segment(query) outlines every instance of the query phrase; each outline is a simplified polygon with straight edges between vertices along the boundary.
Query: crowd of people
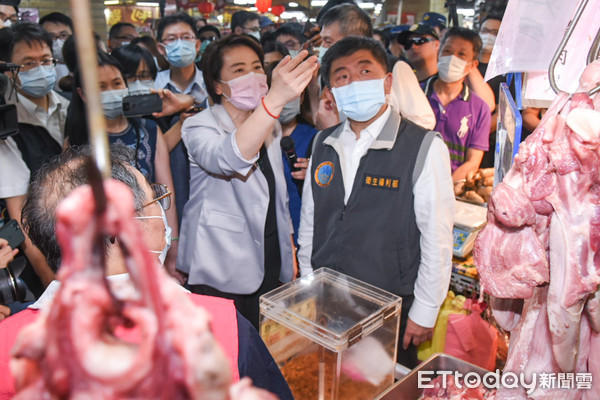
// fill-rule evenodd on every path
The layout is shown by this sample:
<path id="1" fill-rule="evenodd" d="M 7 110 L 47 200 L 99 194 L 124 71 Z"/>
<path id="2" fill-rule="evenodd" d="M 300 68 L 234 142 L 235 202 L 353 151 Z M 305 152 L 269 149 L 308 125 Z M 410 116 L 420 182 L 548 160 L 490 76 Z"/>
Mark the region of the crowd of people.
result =
<path id="1" fill-rule="evenodd" d="M 139 220 L 150 233 L 144 239 L 159 261 L 175 279 L 193 293 L 233 300 L 240 320 L 259 328 L 259 296 L 319 267 L 330 267 L 403 297 L 398 361 L 409 367 L 416 366 L 416 346 L 431 338 L 438 312 L 449 286 L 453 243 L 454 185 L 480 166 L 492 166 L 499 78 L 486 84 L 483 78 L 502 16 L 488 15 L 479 32 L 461 27 L 447 27 L 444 15 L 426 12 L 421 23 L 375 30 L 370 16 L 351 1 L 330 1 L 320 12 L 315 26 L 290 22 L 277 26 L 265 16 L 246 11 L 234 12 L 228 32 L 183 13 L 165 16 L 157 24 L 155 36 L 140 36 L 135 26 L 124 22 L 111 26 L 106 43 L 96 34 L 98 75 L 108 138 L 115 148 L 113 176 L 139 191 L 141 187 L 147 192 L 136 206 Z M 31 273 L 22 275 L 29 289 L 26 297 L 0 307 L 0 320 L 19 312 L 45 294 L 44 289 L 52 284 L 61 260 L 53 230 L 52 215 L 57 202 L 75 187 L 76 170 L 63 166 L 79 162 L 89 143 L 85 89 L 82 85 L 72 20 L 58 11 L 42 17 L 38 24 L 16 20 L 18 0 L 0 0 L 0 62 L 19 67 L 5 72 L 4 102 L 16 105 L 20 133 L 0 141 L 0 195 L 9 218 L 23 223 L 26 238 L 19 251 L 0 238 L 0 268 L 6 268 L 15 257 L 26 256 Z M 157 93 L 163 101 L 162 111 L 141 117 L 124 117 L 122 104 L 124 96 Z M 286 398 L 286 391 L 256 375 L 252 378 Z M 116 255 L 112 275 L 124 272 Z M 288 144 L 282 152 L 282 138 L 293 139 L 292 156 Z M 136 179 L 125 179 L 115 168 L 124 170 Z M 124 152 L 130 155 L 129 163 L 122 161 Z"/>

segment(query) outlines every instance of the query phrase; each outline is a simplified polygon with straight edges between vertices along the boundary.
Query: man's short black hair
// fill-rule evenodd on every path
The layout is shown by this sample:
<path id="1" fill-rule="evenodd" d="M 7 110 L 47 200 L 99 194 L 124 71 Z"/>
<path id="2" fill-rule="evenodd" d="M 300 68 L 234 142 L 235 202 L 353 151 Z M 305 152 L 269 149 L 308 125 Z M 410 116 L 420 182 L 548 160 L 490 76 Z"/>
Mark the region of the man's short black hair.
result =
<path id="1" fill-rule="evenodd" d="M 341 33 L 345 36 L 355 35 L 359 36 L 372 37 L 372 25 L 371 20 L 368 14 L 355 4 L 342 4 L 334 7 L 324 13 L 319 21 L 319 25 L 322 29 L 338 21 Z"/>
<path id="2" fill-rule="evenodd" d="M 119 22 L 112 26 L 109 31 L 109 39 L 112 38 L 116 38 L 121 32 L 123 28 L 128 27 L 135 29 L 137 28 L 133 25 L 134 24 L 123 22 Z"/>
<path id="3" fill-rule="evenodd" d="M 221 33 L 218 27 L 217 27 L 213 25 L 206 25 L 198 29 L 197 34 L 197 35 L 199 38 L 201 34 L 205 32 L 212 32 L 216 34 L 217 38 L 221 38 Z"/>
<path id="4" fill-rule="evenodd" d="M 161 42 L 163 37 L 164 31 L 168 26 L 173 25 L 178 23 L 182 23 L 187 24 L 190 28 L 193 33 L 198 37 L 195 21 L 192 17 L 184 13 L 176 13 L 178 14 L 173 14 L 160 19 L 157 29 L 157 41 Z"/>
<path id="5" fill-rule="evenodd" d="M 268 41 L 263 45 L 263 49 L 264 53 L 265 54 L 273 52 L 278 52 L 284 56 L 289 55 L 289 51 L 286 46 L 279 42 L 273 41 Z"/>
<path id="6" fill-rule="evenodd" d="M 440 50 L 448 39 L 448 38 L 453 37 L 459 37 L 468 41 L 472 43 L 474 52 L 474 60 L 478 59 L 480 53 L 482 49 L 482 41 L 479 35 L 476 31 L 467 28 L 459 27 L 452 27 L 447 29 L 440 43 Z"/>
<path id="7" fill-rule="evenodd" d="M 260 17 L 257 13 L 241 10 L 233 13 L 231 20 L 231 32 L 234 34 L 235 28 L 239 26 L 243 28 L 246 23 L 250 21 L 256 20 L 260 21 Z"/>
<path id="8" fill-rule="evenodd" d="M 275 40 L 281 35 L 289 35 L 294 37 L 299 40 L 301 44 L 305 43 L 308 39 L 303 32 L 303 25 L 296 23 L 283 23 L 280 27 L 276 29 L 274 36 Z"/>
<path id="9" fill-rule="evenodd" d="M 349 56 L 360 50 L 365 50 L 369 51 L 377 62 L 381 65 L 385 72 L 389 72 L 388 64 L 385 50 L 379 42 L 370 37 L 356 36 L 349 36 L 342 39 L 329 48 L 323 57 L 321 65 L 321 76 L 326 87 L 330 87 L 330 76 L 332 63 L 336 60 L 343 57 Z"/>
<path id="10" fill-rule="evenodd" d="M 27 195 L 22 212 L 22 224 L 33 244 L 38 247 L 46 258 L 51 269 L 56 272 L 61 262 L 61 251 L 56 238 L 55 227 L 55 210 L 59 203 L 63 199 L 74 189 L 88 183 L 86 161 L 91 152 L 88 146 L 73 146 L 46 162 L 37 170 L 30 183 Z M 132 150 L 122 145 L 112 145 L 110 152 L 112 168 L 112 177 L 126 184 L 132 189 L 134 196 L 134 206 L 136 210 L 140 210 L 145 201 L 145 192 L 138 182 L 133 172 L 132 161 L 134 156 Z"/>
<path id="11" fill-rule="evenodd" d="M 72 19 L 68 16 L 62 13 L 58 12 L 53 12 L 46 15 L 39 20 L 39 25 L 43 26 L 45 23 L 49 23 L 60 24 L 68 26 L 73 33 L 74 29 Z"/>
<path id="12" fill-rule="evenodd" d="M 332 8 L 338 5 L 343 4 L 355 4 L 357 3 L 353 0 L 328 0 L 318 13 L 316 17 L 316 21 L 319 26 L 323 26 L 321 24 L 321 19 L 324 14 Z"/>
<path id="13" fill-rule="evenodd" d="M 254 38 L 247 35 L 241 35 L 231 34 L 219 40 L 212 42 L 206 49 L 203 54 L 201 61 L 201 68 L 206 88 L 209 95 L 215 104 L 221 104 L 221 95 L 216 93 L 215 86 L 221 79 L 220 73 L 223 66 L 223 54 L 225 50 L 235 47 L 246 46 L 255 52 L 264 68 L 264 54 L 261 46 Z"/>
<path id="14" fill-rule="evenodd" d="M 19 22 L 11 26 L 0 30 L 0 60 L 7 62 L 11 62 L 14 48 L 18 43 L 24 42 L 31 46 L 36 43 L 45 44 L 49 47 L 50 51 L 52 51 L 53 43 L 52 36 L 38 24 L 27 22 Z"/>

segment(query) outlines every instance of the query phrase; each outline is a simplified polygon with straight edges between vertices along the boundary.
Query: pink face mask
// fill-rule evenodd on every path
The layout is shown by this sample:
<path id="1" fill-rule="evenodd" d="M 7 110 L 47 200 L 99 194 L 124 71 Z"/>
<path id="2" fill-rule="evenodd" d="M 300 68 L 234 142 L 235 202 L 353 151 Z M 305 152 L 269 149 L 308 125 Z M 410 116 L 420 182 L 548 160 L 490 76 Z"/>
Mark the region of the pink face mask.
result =
<path id="1" fill-rule="evenodd" d="M 266 74 L 251 72 L 247 74 L 231 80 L 227 82 L 220 81 L 229 85 L 231 92 L 231 98 L 224 94 L 223 95 L 232 105 L 239 109 L 247 111 L 253 110 L 258 107 L 262 98 L 266 95 L 268 91 L 267 79 Z"/>

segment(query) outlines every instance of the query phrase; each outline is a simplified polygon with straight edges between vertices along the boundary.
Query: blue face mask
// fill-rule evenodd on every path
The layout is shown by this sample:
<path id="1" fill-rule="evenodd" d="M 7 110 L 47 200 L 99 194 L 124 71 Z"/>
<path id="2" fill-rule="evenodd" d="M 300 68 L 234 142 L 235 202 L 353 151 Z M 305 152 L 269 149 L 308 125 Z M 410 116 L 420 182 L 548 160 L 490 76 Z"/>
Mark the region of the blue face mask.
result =
<path id="1" fill-rule="evenodd" d="M 20 88 L 25 94 L 34 98 L 41 98 L 47 95 L 55 85 L 57 78 L 56 70 L 54 66 L 42 66 L 40 65 L 28 71 L 23 71 L 19 72 L 18 76 L 20 80 Z"/>
<path id="2" fill-rule="evenodd" d="M 322 47 L 319 48 L 318 56 L 318 60 L 320 64 L 322 63 L 322 59 L 326 52 L 327 52 L 328 48 Z"/>
<path id="3" fill-rule="evenodd" d="M 101 100 L 104 114 L 107 119 L 111 120 L 116 118 L 123 114 L 123 98 L 129 93 L 127 88 L 123 89 L 105 91 L 101 92 Z"/>
<path id="4" fill-rule="evenodd" d="M 384 84 L 384 79 L 374 79 L 376 80 L 356 81 L 344 86 L 331 89 L 337 105 L 338 111 L 344 113 L 349 119 L 360 122 L 368 121 L 375 116 L 386 102 Z"/>
<path id="5" fill-rule="evenodd" d="M 188 66 L 192 64 L 196 58 L 196 41 L 187 41 L 179 39 L 178 40 L 166 45 L 165 48 L 167 54 L 166 57 L 169 63 L 174 66 L 179 68 L 183 68 Z"/>

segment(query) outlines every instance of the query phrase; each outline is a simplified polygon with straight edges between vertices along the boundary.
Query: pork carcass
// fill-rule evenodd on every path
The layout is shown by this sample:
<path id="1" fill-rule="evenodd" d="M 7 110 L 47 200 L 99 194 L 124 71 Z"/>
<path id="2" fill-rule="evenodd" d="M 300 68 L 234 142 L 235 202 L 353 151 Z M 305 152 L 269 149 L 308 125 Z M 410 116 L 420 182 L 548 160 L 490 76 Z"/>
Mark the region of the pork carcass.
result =
<path id="1" fill-rule="evenodd" d="M 504 326 L 519 321 L 512 332 L 506 370 L 518 373 L 565 373 L 598 371 L 597 360 L 592 360 L 600 351 L 592 346 L 600 344 L 596 334 L 600 329 L 600 300 L 598 290 L 600 282 L 600 113 L 598 95 L 591 97 L 585 93 L 600 82 L 600 60 L 587 66 L 580 81 L 579 93 L 558 95 L 534 133 L 521 144 L 513 166 L 491 195 L 488 213 L 488 223 L 478 236 L 474 248 L 474 256 L 483 289 L 496 298 L 491 304 L 493 308 L 500 306 L 498 317 Z M 529 395 L 523 390 L 499 390 L 497 399 L 581 398 L 586 390 L 558 391 L 542 388 Z M 520 299 L 524 299 L 523 310 L 519 311 Z"/>
<path id="2" fill-rule="evenodd" d="M 103 183 L 108 205 L 102 215 L 96 215 L 94 200 L 91 188 L 87 186 L 76 189 L 57 207 L 57 237 L 62 249 L 63 262 L 58 274 L 61 286 L 54 298 L 52 306 L 47 308 L 36 322 L 22 331 L 13 350 L 12 370 L 19 399 L 228 399 L 230 391 L 230 369 L 225 355 L 210 331 L 208 313 L 197 305 L 179 288 L 171 283 L 167 275 L 147 250 L 139 227 L 134 220 L 133 200 L 130 188 L 119 182 L 110 180 Z M 121 300 L 113 295 L 104 276 L 102 241 L 107 237 L 116 238 L 124 253 L 131 280 L 138 294 L 133 299 Z M 274 398 L 263 391 L 258 392 L 244 379 L 231 389 L 234 398 Z M 139 329 L 139 340 L 132 342 L 121 339 L 118 329 Z"/>

